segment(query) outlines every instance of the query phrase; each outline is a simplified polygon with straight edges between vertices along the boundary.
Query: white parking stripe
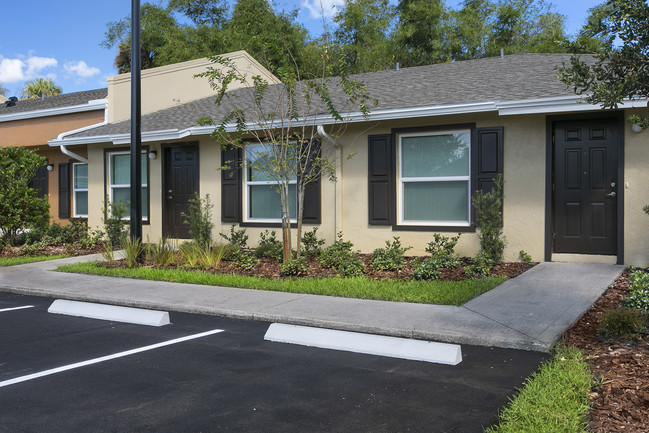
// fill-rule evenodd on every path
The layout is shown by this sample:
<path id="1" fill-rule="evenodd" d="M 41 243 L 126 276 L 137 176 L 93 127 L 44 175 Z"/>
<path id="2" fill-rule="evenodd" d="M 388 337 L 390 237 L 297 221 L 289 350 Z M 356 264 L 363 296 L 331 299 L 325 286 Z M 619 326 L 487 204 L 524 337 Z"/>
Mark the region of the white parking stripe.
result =
<path id="1" fill-rule="evenodd" d="M 35 307 L 32 305 L 27 305 L 29 306 L 14 307 L 12 308 L 0 309 L 0 313 L 5 312 L 24 309 Z"/>
<path id="2" fill-rule="evenodd" d="M 122 352 L 72 364 L 12 379 L 0 382 L 0 388 L 14 384 L 31 380 L 46 376 L 51 375 L 70 370 L 119 358 L 179 343 L 223 332 L 220 328 L 210 331 L 179 338 L 172 340 Z"/>

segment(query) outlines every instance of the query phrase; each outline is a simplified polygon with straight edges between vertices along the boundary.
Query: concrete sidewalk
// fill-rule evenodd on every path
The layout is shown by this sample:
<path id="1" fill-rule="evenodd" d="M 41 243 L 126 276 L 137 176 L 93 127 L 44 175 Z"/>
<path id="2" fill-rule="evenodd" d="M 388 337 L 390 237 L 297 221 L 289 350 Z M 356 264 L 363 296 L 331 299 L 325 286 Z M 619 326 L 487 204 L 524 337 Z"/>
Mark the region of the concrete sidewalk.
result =
<path id="1" fill-rule="evenodd" d="M 100 260 L 100 256 L 93 255 L 0 268 L 0 291 L 119 305 L 295 324 L 436 341 L 541 351 L 547 351 L 568 327 L 581 317 L 625 267 L 613 265 L 565 263 L 541 263 L 520 276 L 506 282 L 460 307 L 377 301 L 173 283 L 51 272 L 60 265 L 80 261 Z"/>

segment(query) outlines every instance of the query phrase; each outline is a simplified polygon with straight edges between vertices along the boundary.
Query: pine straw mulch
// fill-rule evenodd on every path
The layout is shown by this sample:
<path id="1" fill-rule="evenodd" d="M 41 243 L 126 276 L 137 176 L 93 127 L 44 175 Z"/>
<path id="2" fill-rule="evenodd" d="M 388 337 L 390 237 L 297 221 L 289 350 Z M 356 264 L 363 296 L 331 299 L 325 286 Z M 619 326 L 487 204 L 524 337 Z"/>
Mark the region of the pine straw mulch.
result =
<path id="1" fill-rule="evenodd" d="M 583 317 L 564 334 L 564 344 L 575 346 L 584 352 L 596 380 L 590 396 L 593 407 L 590 416 L 590 430 L 595 433 L 638 432 L 649 432 L 649 338 L 632 342 L 604 340 L 599 335 L 599 318 L 607 311 L 615 308 L 620 304 L 622 299 L 629 291 L 628 271 L 625 271 L 607 290 Z"/>
<path id="2" fill-rule="evenodd" d="M 238 268 L 236 262 L 222 260 L 217 267 L 208 269 L 195 269 L 216 274 L 235 274 L 276 279 L 281 278 L 290 278 L 280 276 L 280 262 L 267 258 L 261 258 L 259 264 L 253 269 L 249 271 Z M 420 258 L 410 257 L 406 258 L 406 263 L 402 269 L 394 271 L 384 271 L 374 270 L 371 265 L 371 254 L 358 254 L 364 265 L 364 274 L 367 278 L 375 280 L 391 279 L 400 280 L 412 280 L 412 272 Z M 535 266 L 538 263 L 510 262 L 503 262 L 492 266 L 491 276 L 503 275 L 512 278 Z M 314 256 L 307 256 L 308 273 L 305 277 L 313 278 L 337 277 L 336 271 L 322 266 Z M 438 280 L 445 281 L 460 281 L 471 278 L 464 273 L 462 265 L 454 268 L 441 268 Z M 101 264 L 106 267 L 113 268 L 127 267 L 126 261 L 123 259 Z M 172 264 L 168 268 L 188 269 L 182 265 Z M 145 260 L 142 266 L 154 266 L 150 260 Z M 181 262 L 180 255 L 176 256 L 176 264 Z M 463 265 L 468 265 L 468 259 L 463 259 Z"/>

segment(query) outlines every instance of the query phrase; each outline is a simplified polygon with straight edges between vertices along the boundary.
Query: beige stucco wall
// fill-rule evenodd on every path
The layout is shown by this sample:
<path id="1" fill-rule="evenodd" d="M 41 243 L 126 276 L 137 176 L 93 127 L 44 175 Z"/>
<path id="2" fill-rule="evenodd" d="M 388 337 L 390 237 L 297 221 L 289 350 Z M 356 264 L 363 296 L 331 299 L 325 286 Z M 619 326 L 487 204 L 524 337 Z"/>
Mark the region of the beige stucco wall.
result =
<path id="1" fill-rule="evenodd" d="M 625 215 L 624 228 L 625 260 L 626 265 L 645 266 L 649 265 L 649 216 L 643 212 L 642 207 L 649 204 L 649 129 L 636 133 L 631 131 L 631 125 L 625 121 L 625 162 L 624 185 L 624 211 Z M 634 113 L 648 116 L 649 112 L 645 111 L 626 111 L 625 117 Z"/>
<path id="2" fill-rule="evenodd" d="M 403 245 L 412 246 L 411 254 L 425 254 L 425 248 L 432 239 L 433 231 L 394 231 L 391 226 L 372 226 L 368 224 L 367 137 L 371 134 L 389 133 L 394 128 L 475 123 L 477 127 L 504 126 L 504 171 L 505 177 L 504 230 L 507 241 L 505 260 L 519 260 L 519 250 L 525 250 L 534 260 L 542 261 L 544 257 L 546 161 L 546 115 L 500 116 L 494 113 L 472 115 L 432 117 L 431 118 L 349 125 L 337 150 L 327 143 L 325 149 L 336 160 L 337 182 L 322 180 L 322 222 L 317 233 L 329 243 L 335 241 L 337 231 L 343 231 L 345 239 L 352 241 L 355 249 L 370 252 L 395 236 L 399 236 Z M 627 125 L 625 133 L 625 194 L 625 264 L 646 265 L 649 261 L 649 217 L 641 209 L 649 201 L 648 168 L 649 164 L 649 131 L 634 134 Z M 195 138 L 199 142 L 200 192 L 203 197 L 208 192 L 213 205 L 214 238 L 219 240 L 218 232 L 229 232 L 230 223 L 221 223 L 220 148 L 208 137 Z M 161 217 L 162 196 L 161 185 L 161 143 L 145 143 L 152 150 L 158 150 L 158 158 L 150 162 L 150 184 L 151 210 L 150 224 L 144 225 L 143 230 L 145 239 L 157 240 L 162 234 Z M 103 174 L 104 148 L 116 148 L 108 144 L 90 147 L 90 224 L 101 227 L 100 211 L 105 192 Z M 476 233 L 464 232 L 456 249 L 461 255 L 473 256 L 479 247 Z M 248 227 L 249 246 L 257 245 L 259 234 L 266 228 Z M 450 230 L 445 235 L 452 236 L 457 232 Z M 304 230 L 310 230 L 313 226 L 305 226 Z"/>
<path id="3" fill-rule="evenodd" d="M 433 231 L 397 231 L 388 226 L 368 225 L 368 173 L 367 136 L 371 134 L 391 133 L 391 128 L 450 125 L 465 123 L 475 123 L 477 127 L 504 126 L 504 163 L 505 183 L 504 220 L 507 243 L 505 254 L 507 260 L 517 260 L 521 249 L 525 250 L 536 260 L 543 260 L 545 184 L 545 116 L 531 116 L 499 117 L 495 114 L 477 114 L 451 117 L 447 116 L 391 122 L 381 122 L 374 124 L 372 129 L 364 132 L 366 125 L 355 125 L 349 128 L 342 143 L 346 153 L 355 153 L 350 160 L 343 159 L 342 172 L 338 176 L 342 185 L 342 230 L 346 239 L 351 240 L 361 251 L 370 252 L 395 236 L 399 236 L 403 245 L 412 246 L 411 254 L 425 254 L 425 248 L 432 239 Z M 476 233 L 464 232 L 455 250 L 464 256 L 472 256 L 480 248 Z M 458 232 L 452 230 L 442 233 L 446 236 L 453 236 Z"/>
<path id="4" fill-rule="evenodd" d="M 174 106 L 188 103 L 201 98 L 216 95 L 215 91 L 211 88 L 207 78 L 195 78 L 194 75 L 205 72 L 209 66 L 218 69 L 219 65 L 212 63 L 207 57 L 189 61 L 149 69 L 141 71 L 141 113 L 145 114 Z M 113 76 L 108 78 L 108 122 L 117 122 L 130 118 L 130 87 L 131 73 Z M 249 77 L 259 75 L 270 83 L 276 83 L 280 81 L 248 54 L 244 51 L 239 51 L 222 55 L 232 61 L 240 72 L 244 73 Z M 243 86 L 237 82 L 232 82 L 229 88 L 233 89 Z"/>

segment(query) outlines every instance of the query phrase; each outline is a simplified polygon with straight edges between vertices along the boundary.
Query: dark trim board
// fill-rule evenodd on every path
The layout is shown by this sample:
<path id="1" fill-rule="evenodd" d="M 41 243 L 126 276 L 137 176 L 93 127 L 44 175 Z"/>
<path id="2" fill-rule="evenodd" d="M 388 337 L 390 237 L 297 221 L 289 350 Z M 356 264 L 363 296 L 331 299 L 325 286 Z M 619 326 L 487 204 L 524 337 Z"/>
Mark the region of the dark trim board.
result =
<path id="1" fill-rule="evenodd" d="M 624 264 L 624 197 L 625 193 L 624 182 L 624 115 L 623 111 L 601 111 L 603 112 L 552 116 L 546 116 L 546 183 L 545 206 L 545 218 L 544 261 L 551 261 L 553 252 L 554 222 L 554 210 L 553 206 L 554 192 L 554 144 L 553 140 L 555 123 L 560 121 L 581 120 L 612 119 L 616 120 L 618 130 L 617 139 L 617 166 L 619 187 L 617 191 L 617 255 L 616 264 Z"/>
<path id="2" fill-rule="evenodd" d="M 107 157 L 108 153 L 129 151 L 131 147 L 118 147 L 114 148 L 104 148 L 103 161 L 104 189 L 104 198 L 102 204 L 109 196 L 109 188 L 108 175 L 109 169 L 108 164 L 109 162 Z M 151 197 L 150 178 L 151 174 L 150 163 L 148 159 L 148 154 L 151 147 L 147 145 L 142 145 L 141 149 L 147 159 L 147 164 L 148 166 L 146 183 L 149 185 L 149 198 L 147 208 L 148 219 L 142 221 L 142 225 L 149 225 L 152 217 L 151 212 Z M 123 222 L 128 224 L 128 218 Z"/>

